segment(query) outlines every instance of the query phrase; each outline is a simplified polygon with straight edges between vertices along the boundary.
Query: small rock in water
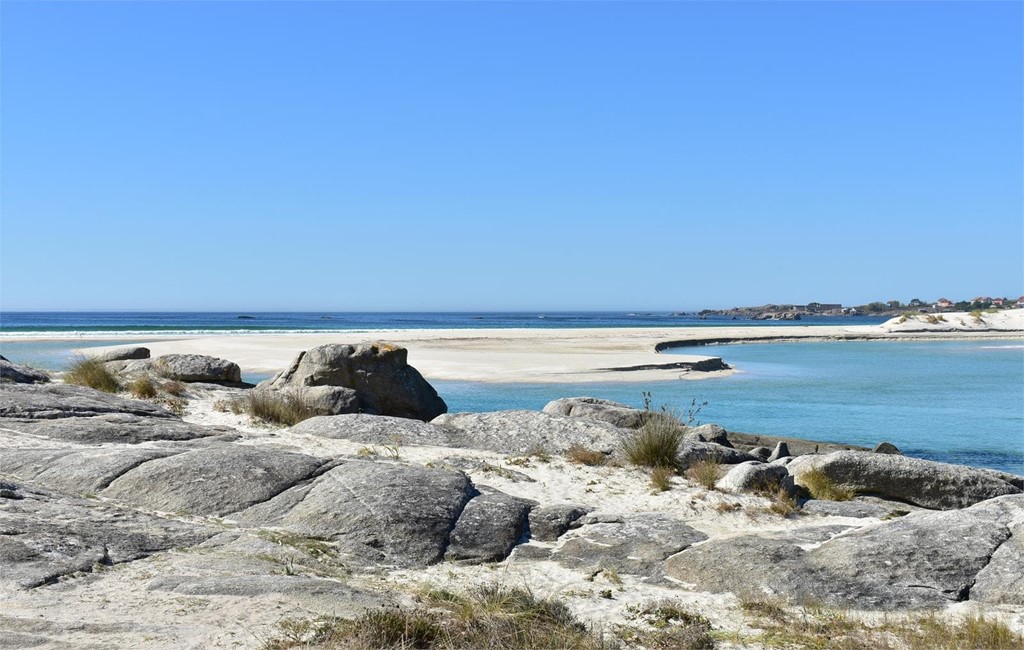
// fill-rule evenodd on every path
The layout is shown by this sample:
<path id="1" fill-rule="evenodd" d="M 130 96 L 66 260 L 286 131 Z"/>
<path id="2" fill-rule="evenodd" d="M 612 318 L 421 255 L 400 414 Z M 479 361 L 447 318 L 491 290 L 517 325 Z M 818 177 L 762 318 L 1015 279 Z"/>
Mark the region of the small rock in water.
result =
<path id="1" fill-rule="evenodd" d="M 883 441 L 876 446 L 872 452 L 876 453 L 898 455 L 902 455 L 902 452 L 894 445 L 888 442 Z"/>

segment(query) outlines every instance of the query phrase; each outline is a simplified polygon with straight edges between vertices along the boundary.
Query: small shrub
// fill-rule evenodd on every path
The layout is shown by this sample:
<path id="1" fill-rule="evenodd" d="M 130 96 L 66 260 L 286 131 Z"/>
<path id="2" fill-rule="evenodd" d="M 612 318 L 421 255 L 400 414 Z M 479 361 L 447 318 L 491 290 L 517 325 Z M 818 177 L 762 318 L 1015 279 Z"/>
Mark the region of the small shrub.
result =
<path id="1" fill-rule="evenodd" d="M 710 622 L 705 617 L 688 611 L 678 604 L 668 600 L 662 600 L 656 602 L 627 608 L 627 616 L 644 624 L 651 629 L 619 628 L 618 637 L 631 646 L 637 645 L 654 650 L 710 650 L 716 647 Z"/>
<path id="2" fill-rule="evenodd" d="M 175 380 L 164 382 L 161 387 L 163 391 L 170 395 L 180 397 L 185 393 L 185 388 L 184 384 Z"/>
<path id="3" fill-rule="evenodd" d="M 74 360 L 62 379 L 67 383 L 85 386 L 109 393 L 117 393 L 121 388 L 117 379 L 106 367 L 103 362 L 90 358 L 81 357 Z"/>
<path id="4" fill-rule="evenodd" d="M 852 499 L 855 495 L 854 491 L 840 486 L 830 479 L 821 469 L 815 468 L 803 474 L 801 478 L 802 483 L 814 499 L 818 499 L 836 501 L 844 501 Z"/>
<path id="5" fill-rule="evenodd" d="M 718 513 L 723 514 L 733 512 L 742 509 L 742 504 L 736 502 L 722 501 L 715 508 Z"/>
<path id="6" fill-rule="evenodd" d="M 606 463 L 607 457 L 601 452 L 589 449 L 579 445 L 572 445 L 566 452 L 566 458 L 571 462 L 578 464 L 589 466 L 601 466 Z"/>
<path id="7" fill-rule="evenodd" d="M 768 508 L 769 512 L 785 518 L 789 517 L 799 511 L 798 501 L 789 491 L 782 487 L 778 487 L 774 492 L 767 496 L 771 502 Z"/>
<path id="8" fill-rule="evenodd" d="M 717 459 L 709 458 L 692 463 L 687 472 L 687 477 L 698 484 L 709 490 L 714 490 L 717 482 L 720 477 L 721 464 Z"/>
<path id="9" fill-rule="evenodd" d="M 670 467 L 656 467 L 651 470 L 650 478 L 652 488 L 658 492 L 664 492 L 670 490 L 672 485 L 671 480 L 676 473 L 675 469 Z"/>
<path id="10" fill-rule="evenodd" d="M 777 599 L 749 594 L 740 594 L 739 598 L 741 610 L 750 615 L 783 621 L 787 616 L 783 602 Z"/>
<path id="11" fill-rule="evenodd" d="M 128 391 L 135 397 L 141 399 L 150 399 L 157 396 L 157 390 L 151 379 L 145 376 L 140 376 L 128 384 Z"/>
<path id="12" fill-rule="evenodd" d="M 978 322 L 983 322 L 983 318 L 981 310 L 975 309 L 970 312 L 970 316 Z"/>
<path id="13" fill-rule="evenodd" d="M 310 404 L 301 391 L 285 391 L 249 390 L 246 395 L 235 402 L 237 409 L 236 413 L 245 413 L 260 421 L 283 426 L 292 426 L 300 422 L 315 416 L 328 414 L 327 412 L 316 408 Z"/>

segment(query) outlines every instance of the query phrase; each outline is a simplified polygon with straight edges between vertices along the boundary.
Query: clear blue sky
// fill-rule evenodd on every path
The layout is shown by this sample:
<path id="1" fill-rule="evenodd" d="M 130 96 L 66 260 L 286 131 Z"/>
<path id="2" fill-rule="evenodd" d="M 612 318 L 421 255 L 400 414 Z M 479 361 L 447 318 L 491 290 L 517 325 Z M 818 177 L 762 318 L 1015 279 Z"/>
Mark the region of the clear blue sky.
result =
<path id="1" fill-rule="evenodd" d="M 0 222 L 0 309 L 388 310 L 679 309 L 784 302 L 955 298 L 1024 293 L 1024 145 L 1022 2 L 549 3 L 7 2 L 2 3 L 2 198 Z"/>

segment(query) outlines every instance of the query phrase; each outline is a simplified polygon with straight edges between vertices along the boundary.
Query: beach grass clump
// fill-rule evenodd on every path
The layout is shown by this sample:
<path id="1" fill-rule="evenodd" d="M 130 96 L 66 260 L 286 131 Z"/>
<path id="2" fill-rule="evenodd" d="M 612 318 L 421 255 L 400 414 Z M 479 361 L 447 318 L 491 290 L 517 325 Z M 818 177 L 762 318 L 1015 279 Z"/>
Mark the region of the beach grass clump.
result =
<path id="1" fill-rule="evenodd" d="M 716 458 L 707 458 L 692 463 L 687 470 L 687 478 L 708 490 L 714 490 L 718 480 L 721 476 L 721 462 Z"/>
<path id="2" fill-rule="evenodd" d="M 802 474 L 800 480 L 802 484 L 814 499 L 837 501 L 847 501 L 857 495 L 855 491 L 841 486 L 831 479 L 819 468 L 814 468 Z"/>
<path id="3" fill-rule="evenodd" d="M 580 445 L 573 445 L 566 450 L 565 457 L 571 462 L 582 465 L 591 466 L 601 466 L 605 464 L 607 460 L 607 456 L 602 452 L 586 448 Z"/>
<path id="4" fill-rule="evenodd" d="M 235 400 L 232 406 L 232 411 L 237 414 L 244 413 L 261 422 L 288 427 L 310 418 L 321 415 L 327 415 L 327 412 L 314 406 L 301 390 L 272 391 L 268 390 L 250 390 L 241 398 Z"/>
<path id="5" fill-rule="evenodd" d="M 652 469 L 650 475 L 651 488 L 656 492 L 662 492 L 669 491 L 672 486 L 672 479 L 677 473 L 674 467 L 659 466 Z"/>
<path id="6" fill-rule="evenodd" d="M 79 357 L 73 361 L 63 377 L 64 382 L 88 387 L 105 392 L 112 393 L 118 392 L 121 388 L 120 384 L 112 372 L 108 370 L 103 362 L 93 358 Z"/>
<path id="7" fill-rule="evenodd" d="M 167 394 L 178 397 L 182 396 L 186 391 L 184 384 L 177 380 L 165 381 L 161 386 L 161 389 Z"/>
<path id="8" fill-rule="evenodd" d="M 127 389 L 133 396 L 139 399 L 150 399 L 156 397 L 158 393 L 157 389 L 152 380 L 146 376 L 140 376 L 133 380 L 128 384 Z"/>
<path id="9" fill-rule="evenodd" d="M 685 428 L 678 419 L 668 412 L 652 413 L 647 415 L 642 426 L 632 431 L 624 440 L 622 444 L 624 455 L 630 463 L 644 467 L 655 468 L 660 467 L 679 468 L 678 450 L 685 434 Z"/>
<path id="10" fill-rule="evenodd" d="M 279 625 L 280 635 L 263 643 L 266 650 L 283 650 L 297 647 L 340 648 L 360 650 L 423 648 L 427 649 L 488 648 L 507 650 L 523 648 L 560 648 L 582 650 L 596 650 L 607 647 L 600 637 L 577 619 L 562 601 L 537 597 L 527 589 L 496 584 L 486 584 L 462 593 L 432 588 L 419 596 L 425 607 L 370 609 L 354 621 L 335 618 L 285 622 Z"/>

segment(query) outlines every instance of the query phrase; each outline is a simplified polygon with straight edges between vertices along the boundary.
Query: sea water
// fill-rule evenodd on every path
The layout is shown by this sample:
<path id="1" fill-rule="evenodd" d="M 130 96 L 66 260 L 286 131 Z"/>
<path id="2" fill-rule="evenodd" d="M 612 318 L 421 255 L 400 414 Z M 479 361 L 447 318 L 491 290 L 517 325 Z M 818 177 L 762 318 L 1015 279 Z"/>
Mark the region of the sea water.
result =
<path id="1" fill-rule="evenodd" d="M 444 381 L 433 382 L 452 412 L 542 408 L 550 400 L 570 396 L 594 396 L 641 407 L 646 391 L 655 407 L 665 406 L 687 419 L 692 410 L 697 421 L 718 423 L 729 430 L 794 437 L 871 447 L 883 440 L 897 445 L 906 455 L 1024 474 L 1024 345 L 1011 341 L 933 341 L 925 342 L 830 342 L 728 345 L 677 350 L 720 356 L 739 372 L 723 378 L 634 383 L 540 384 L 491 384 Z"/>
<path id="2" fill-rule="evenodd" d="M 730 345 L 677 349 L 681 353 L 720 356 L 739 371 L 734 375 L 715 379 L 573 384 L 508 384 L 432 381 L 453 412 L 522 408 L 535 410 L 560 397 L 588 395 L 640 406 L 647 392 L 656 408 L 663 405 L 687 417 L 687 412 L 706 402 L 695 415 L 696 420 L 717 423 L 731 430 L 871 446 L 886 439 L 909 455 L 1024 474 L 1024 346 L 1018 341 L 863 342 L 824 342 Z M 751 321 L 700 320 L 691 314 L 648 313 L 486 314 L 251 314 L 253 319 L 238 319 L 236 313 L 106 313 L 76 313 L 0 314 L 0 336 L 12 336 L 18 340 L 0 341 L 0 353 L 12 360 L 51 370 L 62 370 L 73 357 L 73 350 L 98 345 L 139 344 L 138 340 L 117 339 L 117 333 L 191 334 L 244 332 L 256 336 L 270 332 L 401 328 L 566 327 L 753 325 Z M 106 336 L 105 340 L 44 341 L 36 338 L 48 335 L 68 336 L 71 331 Z M 822 323 L 869 324 L 883 319 L 822 319 Z M 242 378 L 254 382 L 267 377 L 249 374 Z"/>

